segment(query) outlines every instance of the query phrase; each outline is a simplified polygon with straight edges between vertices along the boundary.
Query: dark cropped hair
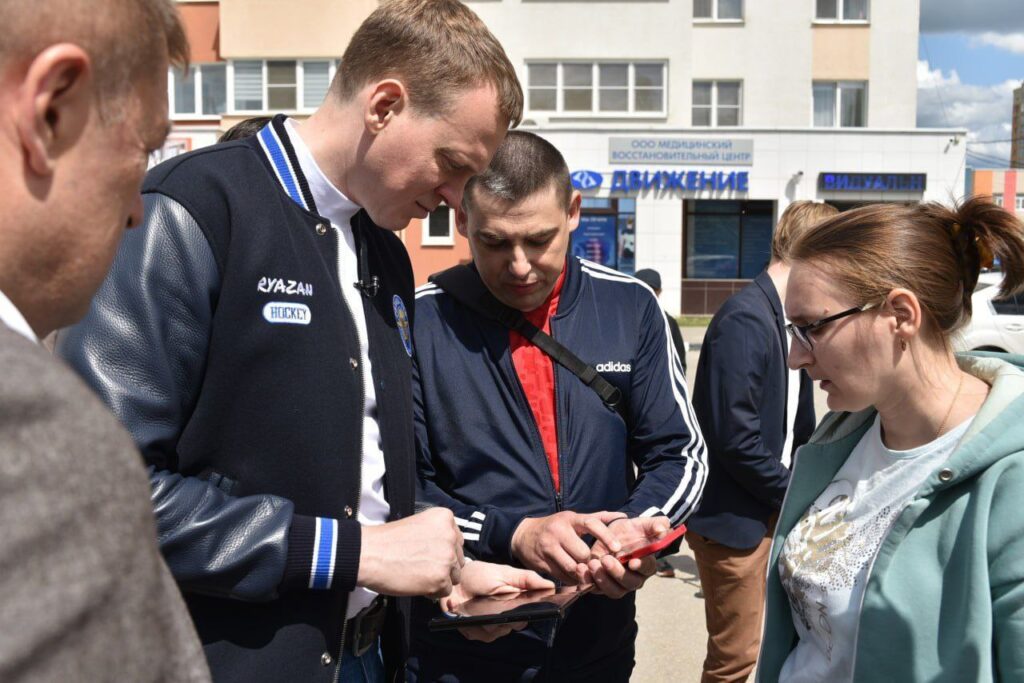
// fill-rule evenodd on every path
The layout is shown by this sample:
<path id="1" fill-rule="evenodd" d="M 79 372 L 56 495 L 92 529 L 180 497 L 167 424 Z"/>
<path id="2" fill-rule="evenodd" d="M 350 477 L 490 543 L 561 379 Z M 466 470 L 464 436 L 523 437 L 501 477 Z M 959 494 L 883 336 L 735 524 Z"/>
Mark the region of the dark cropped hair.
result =
<path id="1" fill-rule="evenodd" d="M 847 211 L 800 235 L 790 248 L 790 261 L 813 264 L 831 277 L 842 292 L 860 304 L 880 302 L 895 288 L 904 288 L 914 293 L 942 342 L 948 346 L 950 337 L 968 322 L 972 313 L 971 298 L 982 268 L 991 266 L 995 258 L 999 259 L 1004 274 L 999 294 L 1006 296 L 1020 292 L 1024 287 L 1024 225 L 1014 216 L 986 198 L 976 197 L 968 200 L 952 209 L 934 202 L 909 205 L 877 204 Z"/>
<path id="2" fill-rule="evenodd" d="M 468 181 L 463 194 L 462 209 L 469 210 L 477 192 L 483 191 L 494 197 L 509 203 L 516 203 L 553 184 L 559 201 L 568 212 L 572 195 L 572 189 L 568 167 L 562 155 L 552 144 L 535 134 L 523 131 L 514 130 L 509 132 L 486 170 Z"/>
<path id="3" fill-rule="evenodd" d="M 268 116 L 257 116 L 242 120 L 231 127 L 218 138 L 218 142 L 226 142 L 244 139 L 256 135 L 270 122 L 272 117 Z"/>

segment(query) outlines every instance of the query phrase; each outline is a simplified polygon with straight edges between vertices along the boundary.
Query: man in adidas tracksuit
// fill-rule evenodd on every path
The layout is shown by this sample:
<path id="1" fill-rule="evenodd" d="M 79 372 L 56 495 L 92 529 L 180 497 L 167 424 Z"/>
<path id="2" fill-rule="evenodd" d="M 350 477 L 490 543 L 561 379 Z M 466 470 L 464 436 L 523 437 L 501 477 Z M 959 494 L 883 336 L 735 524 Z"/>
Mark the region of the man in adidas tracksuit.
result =
<path id="1" fill-rule="evenodd" d="M 687 396 L 682 370 L 654 292 L 637 280 L 589 262 L 566 257 L 569 235 L 579 221 L 581 196 L 572 190 L 565 161 L 554 147 L 535 135 L 513 131 L 502 144 L 487 171 L 469 181 L 457 219 L 458 231 L 469 239 L 479 280 L 498 301 L 516 310 L 599 372 L 621 392 L 624 411 L 611 410 L 590 387 L 518 334 L 474 311 L 436 285 L 423 286 L 416 294 L 414 394 L 420 499 L 452 508 L 470 554 L 483 559 L 529 567 L 564 582 L 593 581 L 602 595 L 584 596 L 559 627 L 548 621 L 489 644 L 473 642 L 457 633 L 429 633 L 423 625 L 438 609 L 424 600 L 414 603 L 411 681 L 627 681 L 632 671 L 635 635 L 633 591 L 655 570 L 654 559 L 634 560 L 626 570 L 597 543 L 593 554 L 580 537 L 589 531 L 603 538 L 608 532 L 624 539 L 682 522 L 697 506 L 706 477 L 705 448 Z"/>

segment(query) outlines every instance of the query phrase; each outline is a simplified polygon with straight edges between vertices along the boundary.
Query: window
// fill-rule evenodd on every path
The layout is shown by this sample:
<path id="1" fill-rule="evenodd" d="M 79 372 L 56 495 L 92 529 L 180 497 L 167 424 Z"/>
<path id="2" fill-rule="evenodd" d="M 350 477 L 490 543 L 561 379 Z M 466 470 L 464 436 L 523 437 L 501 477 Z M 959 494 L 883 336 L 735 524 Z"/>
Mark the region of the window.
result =
<path id="1" fill-rule="evenodd" d="M 582 213 L 579 225 L 570 235 L 570 254 L 575 255 L 618 270 L 631 275 L 635 270 L 636 230 L 636 200 L 632 198 L 604 198 L 584 197 L 582 201 Z"/>
<path id="2" fill-rule="evenodd" d="M 1003 207 L 1003 194 L 992 194 L 992 202 L 998 206 Z"/>
<path id="3" fill-rule="evenodd" d="M 309 111 L 319 106 L 326 94 L 337 66 L 335 62 L 324 60 L 241 60 L 232 62 L 233 112 L 294 111 Z"/>
<path id="4" fill-rule="evenodd" d="M 422 246 L 450 246 L 454 244 L 452 229 L 452 211 L 447 205 L 441 205 L 430 213 L 422 234 Z"/>
<path id="5" fill-rule="evenodd" d="M 1017 211 L 1024 211 L 1024 197 L 1018 195 L 1015 199 L 1015 207 Z"/>
<path id="6" fill-rule="evenodd" d="M 1004 299 L 993 299 L 991 303 L 996 314 L 1003 315 L 1024 315 L 1024 297 L 1012 295 Z"/>
<path id="7" fill-rule="evenodd" d="M 743 4 L 742 0 L 694 0 L 694 18 L 698 20 L 727 21 L 741 21 L 743 18 Z"/>
<path id="8" fill-rule="evenodd" d="M 265 109 L 263 102 L 263 63 L 258 61 L 238 61 L 233 64 L 234 80 L 234 109 L 240 111 L 261 111 Z"/>
<path id="9" fill-rule="evenodd" d="M 737 126 L 742 124 L 741 109 L 741 81 L 694 81 L 693 86 L 692 126 Z"/>
<path id="10" fill-rule="evenodd" d="M 868 8 L 869 0 L 816 0 L 816 20 L 823 21 L 854 22 L 866 22 L 868 18 Z"/>
<path id="11" fill-rule="evenodd" d="M 666 112 L 666 67 L 664 63 L 590 62 L 549 63 L 531 63 L 527 65 L 527 83 L 528 109 L 534 112 L 546 112 L 592 116 L 664 116 Z"/>
<path id="12" fill-rule="evenodd" d="M 297 100 L 296 61 L 269 61 L 266 63 L 268 108 L 272 110 L 292 110 L 296 108 Z"/>
<path id="13" fill-rule="evenodd" d="M 226 112 L 226 66 L 222 63 L 191 65 L 186 75 L 172 68 L 169 73 L 169 90 L 170 110 L 173 117 L 198 116 L 218 116 Z"/>
<path id="14" fill-rule="evenodd" d="M 814 82 L 813 87 L 813 121 L 815 127 L 836 127 L 838 122 L 838 127 L 864 127 L 866 123 L 866 82 Z"/>
<path id="15" fill-rule="evenodd" d="M 684 277 L 707 279 L 752 279 L 764 269 L 769 263 L 774 211 L 772 201 L 709 200 L 686 200 L 686 253 Z"/>

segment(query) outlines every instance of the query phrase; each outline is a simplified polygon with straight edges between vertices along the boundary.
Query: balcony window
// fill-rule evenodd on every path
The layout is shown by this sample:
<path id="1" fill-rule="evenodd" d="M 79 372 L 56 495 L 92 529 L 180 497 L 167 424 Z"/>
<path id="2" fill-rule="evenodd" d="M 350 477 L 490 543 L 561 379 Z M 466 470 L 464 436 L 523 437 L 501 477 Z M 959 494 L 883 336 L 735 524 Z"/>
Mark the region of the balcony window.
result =
<path id="1" fill-rule="evenodd" d="M 226 66 L 222 63 L 192 65 L 186 74 L 172 68 L 169 72 L 169 97 L 172 116 L 176 118 L 218 116 L 226 112 Z"/>
<path id="2" fill-rule="evenodd" d="M 813 87 L 813 122 L 815 127 L 865 127 L 867 115 L 866 82 L 814 82 Z"/>
<path id="3" fill-rule="evenodd" d="M 527 64 L 527 81 L 528 109 L 532 112 L 545 112 L 592 117 L 664 116 L 666 112 L 666 64 L 655 62 L 539 62 Z"/>
<path id="4" fill-rule="evenodd" d="M 234 112 L 312 111 L 318 107 L 326 95 L 337 66 L 335 62 L 328 60 L 239 60 L 232 63 L 232 75 Z"/>
<path id="5" fill-rule="evenodd" d="M 863 23 L 868 21 L 869 0 L 816 0 L 816 20 L 830 22 L 842 22 Z"/>
<path id="6" fill-rule="evenodd" d="M 743 0 L 694 0 L 694 19 L 705 21 L 741 21 L 743 17 Z"/>
<path id="7" fill-rule="evenodd" d="M 742 86 L 740 81 L 695 81 L 693 85 L 692 120 L 692 126 L 738 126 L 742 124 Z"/>

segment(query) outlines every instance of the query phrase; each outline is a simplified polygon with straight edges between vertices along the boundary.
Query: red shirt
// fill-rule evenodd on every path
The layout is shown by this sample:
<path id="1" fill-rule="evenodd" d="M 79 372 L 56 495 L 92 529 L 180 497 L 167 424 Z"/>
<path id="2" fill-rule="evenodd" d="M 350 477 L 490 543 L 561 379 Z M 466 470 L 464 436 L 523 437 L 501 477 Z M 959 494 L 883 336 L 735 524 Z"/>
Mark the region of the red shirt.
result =
<path id="1" fill-rule="evenodd" d="M 510 330 L 510 347 L 514 366 L 537 425 L 556 491 L 560 491 L 557 430 L 555 414 L 554 375 L 553 361 L 549 356 L 517 332 Z M 557 310 L 565 273 L 564 268 L 553 290 L 546 301 L 537 308 L 524 314 L 528 321 L 550 335 L 550 318 Z"/>

